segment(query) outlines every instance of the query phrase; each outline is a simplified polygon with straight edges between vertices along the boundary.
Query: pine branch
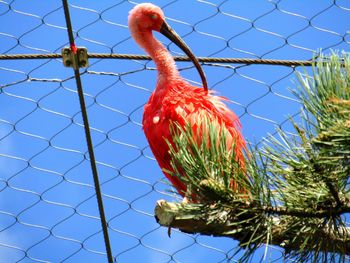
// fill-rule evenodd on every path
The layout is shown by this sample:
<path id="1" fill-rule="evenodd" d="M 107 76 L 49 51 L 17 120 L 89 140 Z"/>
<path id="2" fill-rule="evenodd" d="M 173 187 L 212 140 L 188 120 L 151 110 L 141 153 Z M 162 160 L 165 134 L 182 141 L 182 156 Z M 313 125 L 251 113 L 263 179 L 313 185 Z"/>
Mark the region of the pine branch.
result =
<path id="1" fill-rule="evenodd" d="M 252 246 L 254 242 L 247 242 L 250 237 L 255 236 L 266 236 L 267 224 L 260 224 L 258 228 L 252 223 L 258 223 L 256 219 L 261 216 L 253 212 L 245 214 L 244 218 L 249 218 L 251 222 L 247 222 L 247 219 L 243 219 L 243 215 L 237 216 L 236 212 L 242 210 L 241 205 L 216 209 L 215 205 L 194 204 L 172 203 L 161 200 L 159 200 L 155 209 L 155 215 L 158 223 L 163 226 L 172 228 L 176 228 L 187 233 L 199 233 L 203 235 L 229 237 L 239 241 L 242 247 L 247 246 Z M 265 243 L 282 247 L 287 251 L 298 250 L 301 244 L 304 240 L 312 238 L 316 243 L 326 239 L 332 243 L 330 247 L 328 242 L 322 242 L 319 251 L 328 252 L 332 252 L 350 255 L 350 227 L 340 227 L 337 231 L 337 235 L 327 225 L 319 229 L 314 233 L 304 231 L 295 238 L 295 231 L 290 226 L 289 219 L 277 216 L 271 216 L 269 220 L 272 240 L 265 240 Z M 280 215 L 284 215 L 288 214 L 293 216 L 306 217 L 316 215 L 300 212 L 296 213 L 292 211 L 288 212 L 283 210 L 269 209 L 260 208 L 267 214 L 273 210 L 273 212 Z M 304 249 L 313 251 L 314 247 L 310 241 Z M 242 227 L 242 221 L 245 221 L 246 226 Z M 258 246 L 262 240 L 259 240 Z"/>

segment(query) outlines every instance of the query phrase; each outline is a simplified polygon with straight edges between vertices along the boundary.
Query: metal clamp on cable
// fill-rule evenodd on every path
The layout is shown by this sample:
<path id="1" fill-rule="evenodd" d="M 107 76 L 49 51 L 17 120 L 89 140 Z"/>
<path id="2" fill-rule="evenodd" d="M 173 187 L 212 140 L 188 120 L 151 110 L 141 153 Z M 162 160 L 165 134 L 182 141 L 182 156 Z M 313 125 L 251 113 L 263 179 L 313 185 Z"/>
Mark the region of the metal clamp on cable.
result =
<path id="1" fill-rule="evenodd" d="M 63 63 L 65 67 L 71 67 L 75 69 L 88 67 L 89 64 L 88 59 L 88 55 L 87 48 L 83 47 L 78 47 L 74 49 L 67 47 L 63 48 L 62 48 L 61 52 L 63 60 Z M 75 52 L 76 54 L 77 59 L 75 59 Z"/>

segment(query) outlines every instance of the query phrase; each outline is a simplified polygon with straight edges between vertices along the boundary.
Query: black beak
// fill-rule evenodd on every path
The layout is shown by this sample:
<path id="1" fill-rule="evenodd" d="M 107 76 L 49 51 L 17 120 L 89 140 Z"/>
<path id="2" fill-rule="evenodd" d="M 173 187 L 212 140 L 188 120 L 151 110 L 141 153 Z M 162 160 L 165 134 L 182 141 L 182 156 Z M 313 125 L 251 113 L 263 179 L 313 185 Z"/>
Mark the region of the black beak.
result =
<path id="1" fill-rule="evenodd" d="M 159 32 L 165 36 L 179 47 L 191 60 L 194 64 L 201 78 L 204 89 L 207 91 L 208 89 L 206 78 L 201 66 L 200 66 L 199 62 L 190 49 L 177 33 L 164 21 Z"/>

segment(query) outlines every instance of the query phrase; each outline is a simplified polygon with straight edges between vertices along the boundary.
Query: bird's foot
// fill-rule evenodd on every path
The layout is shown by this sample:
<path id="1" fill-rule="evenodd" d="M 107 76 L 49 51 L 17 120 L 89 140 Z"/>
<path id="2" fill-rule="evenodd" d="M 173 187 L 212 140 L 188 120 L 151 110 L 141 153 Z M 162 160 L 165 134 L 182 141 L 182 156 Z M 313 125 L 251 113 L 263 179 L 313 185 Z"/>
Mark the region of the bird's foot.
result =
<path id="1" fill-rule="evenodd" d="M 185 196 L 181 202 L 183 204 L 189 204 L 190 202 L 188 198 L 186 197 Z"/>

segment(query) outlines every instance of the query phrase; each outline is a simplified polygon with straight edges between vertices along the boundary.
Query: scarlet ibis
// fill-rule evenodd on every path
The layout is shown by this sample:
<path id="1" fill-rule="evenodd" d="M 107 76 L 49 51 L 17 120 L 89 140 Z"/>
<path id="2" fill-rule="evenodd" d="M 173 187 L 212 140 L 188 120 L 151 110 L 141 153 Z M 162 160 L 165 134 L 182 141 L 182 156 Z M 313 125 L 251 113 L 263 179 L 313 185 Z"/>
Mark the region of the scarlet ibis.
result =
<path id="1" fill-rule="evenodd" d="M 194 131 L 197 124 L 205 117 L 210 121 L 217 123 L 222 126 L 225 126 L 229 133 L 226 137 L 227 142 L 235 148 L 236 158 L 242 168 L 244 168 L 244 156 L 243 152 L 246 146 L 245 141 L 242 135 L 240 122 L 236 115 L 224 104 L 225 98 L 214 95 L 212 91 L 208 91 L 206 79 L 202 69 L 198 61 L 189 48 L 179 36 L 167 23 L 164 15 L 162 11 L 159 7 L 149 3 L 137 4 L 130 12 L 128 19 L 128 24 L 133 38 L 137 43 L 141 47 L 148 53 L 155 63 L 158 71 L 157 83 L 156 87 L 144 109 L 143 120 L 143 129 L 152 151 L 159 165 L 162 169 L 165 175 L 170 181 L 176 189 L 180 195 L 185 196 L 187 188 L 177 177 L 167 173 L 163 170 L 173 171 L 170 164 L 170 157 L 168 144 L 165 141 L 172 142 L 172 134 L 170 130 L 170 123 L 175 122 L 184 127 L 189 123 Z M 174 59 L 161 42 L 154 38 L 152 31 L 159 32 L 168 38 L 173 42 L 191 59 L 198 71 L 202 79 L 203 87 L 197 87 L 190 84 L 181 77 L 176 67 Z"/>

